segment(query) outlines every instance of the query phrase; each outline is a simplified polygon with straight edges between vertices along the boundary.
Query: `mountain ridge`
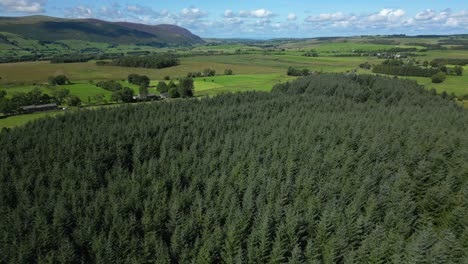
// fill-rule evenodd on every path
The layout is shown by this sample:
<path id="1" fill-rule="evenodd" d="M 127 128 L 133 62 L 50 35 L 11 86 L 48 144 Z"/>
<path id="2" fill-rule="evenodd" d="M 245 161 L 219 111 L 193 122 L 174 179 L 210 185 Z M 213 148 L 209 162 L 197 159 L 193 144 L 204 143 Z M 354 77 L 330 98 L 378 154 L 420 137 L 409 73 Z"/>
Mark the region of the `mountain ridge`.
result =
<path id="1" fill-rule="evenodd" d="M 43 16 L 37 16 L 11 17 L 0 17 L 0 32 L 6 32 L 16 34 L 27 38 L 45 41 L 55 41 L 68 39 L 120 44 L 136 44 L 154 46 L 165 46 L 182 45 L 186 46 L 204 43 L 202 39 L 188 30 L 179 26 L 163 24 L 159 25 L 149 25 L 137 23 L 125 22 L 114 22 L 91 18 L 81 19 L 72 19 Z"/>

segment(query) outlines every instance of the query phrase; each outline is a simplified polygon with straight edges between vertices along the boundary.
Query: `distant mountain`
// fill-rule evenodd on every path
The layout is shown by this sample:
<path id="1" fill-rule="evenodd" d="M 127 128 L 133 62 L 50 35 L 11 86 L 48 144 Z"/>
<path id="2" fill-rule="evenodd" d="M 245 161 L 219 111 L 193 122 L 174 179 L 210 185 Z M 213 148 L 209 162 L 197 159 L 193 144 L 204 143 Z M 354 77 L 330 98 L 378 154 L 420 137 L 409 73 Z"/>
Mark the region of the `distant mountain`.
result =
<path id="1" fill-rule="evenodd" d="M 134 44 L 154 46 L 183 45 L 191 45 L 205 42 L 200 37 L 181 27 L 173 25 L 148 25 L 124 22 L 111 22 L 95 19 L 67 19 L 44 16 L 27 16 L 25 17 L 0 17 L 0 32 L 5 32 L 17 34 L 26 38 L 44 41 L 77 40 L 115 44 Z"/>
<path id="2" fill-rule="evenodd" d="M 117 22 L 114 24 L 138 31 L 145 32 L 157 37 L 157 38 L 171 40 L 177 43 L 185 44 L 204 43 L 204 41 L 198 36 L 193 34 L 188 30 L 184 28 L 174 25 L 165 24 L 157 25 L 148 25 L 135 23 L 123 22 Z"/>

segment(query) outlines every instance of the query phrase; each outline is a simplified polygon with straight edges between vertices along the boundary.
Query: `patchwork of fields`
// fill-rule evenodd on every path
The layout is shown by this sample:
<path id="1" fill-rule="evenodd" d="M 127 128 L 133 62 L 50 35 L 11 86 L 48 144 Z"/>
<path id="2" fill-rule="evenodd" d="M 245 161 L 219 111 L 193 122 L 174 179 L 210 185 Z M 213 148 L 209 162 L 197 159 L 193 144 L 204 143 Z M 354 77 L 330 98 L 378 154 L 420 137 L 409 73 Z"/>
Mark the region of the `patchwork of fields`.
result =
<path id="1" fill-rule="evenodd" d="M 286 42 L 277 46 L 282 49 L 268 52 L 263 47 L 245 44 L 203 45 L 190 48 L 180 48 L 174 52 L 189 55 L 181 57 L 179 66 L 160 69 L 134 68 L 110 66 L 97 66 L 95 61 L 79 63 L 53 64 L 47 61 L 8 63 L 0 64 L 0 90 L 5 90 L 8 97 L 16 93 L 26 93 L 38 86 L 44 93 L 50 94 L 54 88 L 48 87 L 47 82 L 49 76 L 66 75 L 73 83 L 62 87 L 69 90 L 70 94 L 78 96 L 81 100 L 83 106 L 90 106 L 105 103 L 111 103 L 111 92 L 98 87 L 94 84 L 101 80 L 118 80 L 123 86 L 130 87 L 138 95 L 138 86 L 128 83 L 126 79 L 128 75 L 134 73 L 148 76 L 151 80 L 149 93 L 157 93 L 155 86 L 168 75 L 172 79 L 185 77 L 188 72 L 200 72 L 207 68 L 215 69 L 217 75 L 212 77 L 199 77 L 194 79 L 195 91 L 195 96 L 211 96 L 223 93 L 247 91 L 270 91 L 275 84 L 297 78 L 286 75 L 286 69 L 291 66 L 316 72 L 343 72 L 356 71 L 360 74 L 373 74 L 368 70 L 359 69 L 360 64 L 366 62 L 372 65 L 379 64 L 384 60 L 376 57 L 364 56 L 335 56 L 336 54 L 353 52 L 355 50 L 364 50 L 373 52 L 395 48 L 414 48 L 418 50 L 418 54 L 414 59 L 419 63 L 437 58 L 468 58 L 468 52 L 461 50 L 432 50 L 419 52 L 423 47 L 411 44 L 412 42 L 401 40 L 398 45 L 361 43 L 359 39 L 350 39 L 345 42 L 337 40 L 326 43 L 315 40 L 296 41 Z M 468 95 L 468 67 L 464 66 L 465 75 L 459 76 L 449 75 L 443 83 L 435 84 L 427 77 L 400 77 L 414 80 L 430 89 L 434 88 L 439 92 L 445 92 L 459 96 Z M 16 116 L 0 119 L 0 127 L 13 127 L 48 114 L 45 113 Z M 68 41 L 66 46 L 80 48 L 92 45 L 81 41 Z M 320 56 L 310 57 L 303 56 L 304 51 L 314 49 Z M 132 50 L 131 46 L 126 47 L 121 45 L 113 48 L 116 52 Z M 36 45 L 25 40 L 19 40 L 23 46 Z M 231 69 L 235 75 L 223 75 L 225 69 Z M 210 55 L 193 55 L 199 52 L 216 52 Z M 430 43 L 430 39 L 422 39 L 414 42 L 423 42 Z M 167 52 L 169 48 L 161 48 L 160 52 Z M 102 97 L 100 101 L 96 101 L 96 96 Z M 468 105 L 465 100 L 462 104 Z M 106 48 L 104 46 L 94 48 Z"/>

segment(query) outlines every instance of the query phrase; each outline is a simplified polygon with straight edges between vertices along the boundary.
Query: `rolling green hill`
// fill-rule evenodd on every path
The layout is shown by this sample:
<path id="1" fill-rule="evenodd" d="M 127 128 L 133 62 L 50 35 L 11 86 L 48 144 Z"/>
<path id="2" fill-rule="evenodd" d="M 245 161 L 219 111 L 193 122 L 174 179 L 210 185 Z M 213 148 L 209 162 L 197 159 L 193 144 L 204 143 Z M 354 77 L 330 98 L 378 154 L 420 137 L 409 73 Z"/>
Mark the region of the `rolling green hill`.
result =
<path id="1" fill-rule="evenodd" d="M 0 32 L 6 32 L 15 34 L 29 39 L 44 41 L 78 40 L 114 44 L 132 44 L 152 46 L 187 45 L 203 43 L 203 40 L 186 29 L 173 25 L 161 25 L 153 26 L 131 23 L 126 23 L 110 22 L 94 19 L 67 19 L 42 16 L 28 16 L 24 17 L 0 17 Z"/>

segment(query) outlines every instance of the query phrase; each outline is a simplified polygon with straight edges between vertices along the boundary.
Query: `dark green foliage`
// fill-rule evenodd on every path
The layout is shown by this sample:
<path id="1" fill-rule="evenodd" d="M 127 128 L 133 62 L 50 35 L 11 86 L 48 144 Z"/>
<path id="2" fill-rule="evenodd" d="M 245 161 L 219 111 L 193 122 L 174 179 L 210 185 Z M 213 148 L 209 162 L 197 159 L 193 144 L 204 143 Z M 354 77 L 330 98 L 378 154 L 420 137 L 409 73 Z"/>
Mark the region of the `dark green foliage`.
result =
<path id="1" fill-rule="evenodd" d="M 214 69 L 208 68 L 206 69 L 204 69 L 203 72 L 203 76 L 207 77 L 210 76 L 214 76 L 216 75 L 216 71 Z"/>
<path id="2" fill-rule="evenodd" d="M 287 75 L 290 76 L 306 76 L 310 74 L 310 71 L 307 69 L 300 69 L 289 66 L 287 70 Z"/>
<path id="3" fill-rule="evenodd" d="M 319 56 L 317 52 L 317 50 L 316 52 L 313 48 L 312 50 L 308 51 L 303 54 L 303 56 L 310 57 L 317 57 Z"/>
<path id="4" fill-rule="evenodd" d="M 400 59 L 389 59 L 384 61 L 383 60 L 382 65 L 397 66 L 403 66 L 404 64 L 404 62 Z"/>
<path id="5" fill-rule="evenodd" d="M 168 91 L 168 87 L 166 83 L 164 81 L 160 81 L 157 86 L 157 88 L 158 92 L 163 93 L 167 92 Z"/>
<path id="6" fill-rule="evenodd" d="M 167 86 L 169 89 L 172 88 L 177 88 L 177 86 L 174 81 L 171 80 L 168 84 Z"/>
<path id="7" fill-rule="evenodd" d="M 439 72 L 431 76 L 432 83 L 442 83 L 446 78 L 446 74 L 443 72 Z"/>
<path id="8" fill-rule="evenodd" d="M 56 56 L 50 59 L 50 62 L 53 63 L 72 63 L 83 62 L 87 62 L 95 58 L 97 56 L 86 54 L 85 55 L 77 54 L 69 55 L 71 54 L 67 55 L 61 56 Z"/>
<path id="9" fill-rule="evenodd" d="M 463 75 L 463 67 L 461 66 L 455 66 L 453 70 L 456 75 L 459 76 Z"/>
<path id="10" fill-rule="evenodd" d="M 37 87 L 27 93 L 14 93 L 11 98 L 5 98 L 7 97 L 0 98 L 0 112 L 7 114 L 14 114 L 24 112 L 21 108 L 22 106 L 39 105 L 53 103 L 58 102 L 57 98 L 49 96 L 48 94 L 44 94 L 40 88 Z"/>
<path id="11" fill-rule="evenodd" d="M 124 87 L 118 82 L 113 80 L 110 80 L 106 81 L 101 81 L 97 83 L 96 82 L 96 86 L 112 92 L 120 91 Z"/>
<path id="12" fill-rule="evenodd" d="M 179 92 L 179 89 L 176 87 L 170 87 L 168 90 L 169 97 L 172 98 L 179 98 L 181 96 Z"/>
<path id="13" fill-rule="evenodd" d="M 371 69 L 371 65 L 367 62 L 363 63 L 359 65 L 360 68 L 367 69 L 367 70 Z"/>
<path id="14" fill-rule="evenodd" d="M 225 69 L 224 74 L 227 75 L 233 75 L 233 73 L 232 69 Z"/>
<path id="15" fill-rule="evenodd" d="M 57 103 L 58 104 L 62 104 L 65 99 L 69 96 L 70 92 L 68 89 L 56 89 L 52 91 L 52 96 L 56 99 Z"/>
<path id="16" fill-rule="evenodd" d="M 141 85 L 139 88 L 139 95 L 145 97 L 149 94 L 149 91 L 147 86 L 145 85 Z"/>
<path id="17" fill-rule="evenodd" d="M 0 90 L 0 99 L 3 99 L 7 94 L 8 93 L 4 90 Z"/>
<path id="18" fill-rule="evenodd" d="M 175 66 L 180 64 L 179 59 L 175 57 L 170 55 L 163 56 L 127 56 L 115 59 L 111 61 L 99 61 L 95 63 L 100 66 L 115 66 L 130 67 L 151 68 L 160 69 Z"/>
<path id="19" fill-rule="evenodd" d="M 112 99 L 113 100 L 117 102 L 126 102 L 124 103 L 132 102 L 133 100 L 134 91 L 131 88 L 125 87 L 122 89 L 114 92 L 111 97 Z"/>
<path id="20" fill-rule="evenodd" d="M 146 75 L 130 74 L 127 78 L 128 82 L 134 84 L 142 86 L 142 85 L 147 86 L 149 86 L 150 82 L 150 81 L 149 77 L 145 76 Z"/>
<path id="21" fill-rule="evenodd" d="M 411 76 L 430 77 L 440 71 L 438 70 L 440 69 L 429 68 L 425 68 L 417 66 L 407 65 L 401 65 L 401 66 L 389 64 L 381 64 L 379 65 L 374 65 L 372 70 L 374 73 L 378 73 L 391 75 L 404 76 Z"/>
<path id="22" fill-rule="evenodd" d="M 468 59 L 458 58 L 437 58 L 431 61 L 431 65 L 448 65 L 446 64 L 455 65 L 464 66 L 468 64 Z"/>
<path id="23" fill-rule="evenodd" d="M 75 106 L 80 106 L 81 104 L 81 99 L 78 97 L 74 95 L 69 95 L 66 99 L 66 101 L 67 105 L 77 107 Z"/>
<path id="24" fill-rule="evenodd" d="M 77 112 L 40 120 L 0 134 L 0 243 L 1 261 L 8 263 L 286 263 L 462 263 L 467 258 L 468 176 L 468 113 L 455 103 L 432 94 L 414 82 L 371 76 L 323 74 L 310 76 L 276 86 L 271 93 L 252 92 L 222 95 L 198 100 L 176 100 L 166 103 L 143 104 Z"/>
<path id="25" fill-rule="evenodd" d="M 193 97 L 194 93 L 194 82 L 192 78 L 182 78 L 179 82 L 178 89 L 177 89 L 180 96 L 181 97 Z"/>
<path id="26" fill-rule="evenodd" d="M 192 78 L 201 77 L 202 75 L 202 73 L 200 72 L 191 72 L 187 73 L 187 78 Z"/>
<path id="27" fill-rule="evenodd" d="M 60 75 L 56 76 L 53 76 L 49 77 L 49 84 L 54 85 L 63 85 L 70 84 L 70 82 L 68 78 L 64 75 Z"/>

